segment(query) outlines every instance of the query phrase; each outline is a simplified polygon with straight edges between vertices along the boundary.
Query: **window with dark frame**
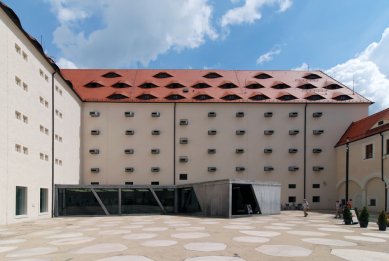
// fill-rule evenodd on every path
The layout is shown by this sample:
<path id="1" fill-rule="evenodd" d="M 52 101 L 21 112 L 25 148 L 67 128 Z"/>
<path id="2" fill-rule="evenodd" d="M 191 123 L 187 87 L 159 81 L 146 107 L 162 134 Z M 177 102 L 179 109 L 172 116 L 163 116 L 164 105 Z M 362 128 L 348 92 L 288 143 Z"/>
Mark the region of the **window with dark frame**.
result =
<path id="1" fill-rule="evenodd" d="M 320 184 L 312 184 L 312 188 L 320 188 Z"/>
<path id="2" fill-rule="evenodd" d="M 288 184 L 288 188 L 291 189 L 295 189 L 296 188 L 296 184 Z"/>
<path id="3" fill-rule="evenodd" d="M 389 154 L 389 139 L 387 139 L 386 142 L 386 154 Z"/>
<path id="4" fill-rule="evenodd" d="M 180 174 L 179 177 L 180 180 L 187 180 L 187 174 Z"/>
<path id="5" fill-rule="evenodd" d="M 316 203 L 320 202 L 320 196 L 313 196 L 312 198 L 312 202 Z"/>
<path id="6" fill-rule="evenodd" d="M 369 204 L 369 206 L 376 206 L 376 199 L 370 199 Z"/>
<path id="7" fill-rule="evenodd" d="M 295 203 L 296 201 L 296 197 L 294 196 L 289 196 L 288 198 L 288 202 L 291 203 Z"/>
<path id="8" fill-rule="evenodd" d="M 368 159 L 373 158 L 373 144 L 369 144 L 365 146 L 365 159 Z"/>

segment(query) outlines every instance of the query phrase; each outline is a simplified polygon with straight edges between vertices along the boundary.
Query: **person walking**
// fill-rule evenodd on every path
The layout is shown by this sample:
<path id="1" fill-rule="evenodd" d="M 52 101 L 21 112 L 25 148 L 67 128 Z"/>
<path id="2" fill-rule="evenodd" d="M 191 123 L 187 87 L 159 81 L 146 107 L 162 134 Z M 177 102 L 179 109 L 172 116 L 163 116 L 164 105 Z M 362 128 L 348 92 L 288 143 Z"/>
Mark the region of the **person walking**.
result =
<path id="1" fill-rule="evenodd" d="M 308 216 L 309 205 L 307 200 L 305 198 L 303 201 L 303 205 L 304 217 Z"/>
<path id="2" fill-rule="evenodd" d="M 337 200 L 336 203 L 336 213 L 335 218 L 341 218 L 341 204 L 339 200 Z"/>

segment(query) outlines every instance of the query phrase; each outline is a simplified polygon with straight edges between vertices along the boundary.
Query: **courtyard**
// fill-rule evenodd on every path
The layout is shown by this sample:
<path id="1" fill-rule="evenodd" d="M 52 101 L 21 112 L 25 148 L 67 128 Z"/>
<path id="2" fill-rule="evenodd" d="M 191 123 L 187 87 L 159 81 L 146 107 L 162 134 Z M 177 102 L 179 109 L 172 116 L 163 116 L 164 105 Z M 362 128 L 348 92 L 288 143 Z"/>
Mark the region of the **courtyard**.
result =
<path id="1" fill-rule="evenodd" d="M 101 217 L 70 217 L 49 219 L 4 226 L 0 226 L 0 260 L 23 260 L 27 261 L 60 260 L 91 260 L 110 261 L 133 260 L 141 261 L 160 260 L 184 260 L 188 261 L 223 260 L 232 261 L 255 260 L 364 260 L 389 260 L 389 231 L 379 231 L 375 222 L 370 222 L 368 228 L 362 229 L 358 225 L 344 226 L 341 219 L 335 219 L 332 213 L 311 212 L 305 219 L 301 211 L 283 211 L 280 215 L 262 216 L 255 216 L 232 219 L 160 215 L 115 216 Z"/>

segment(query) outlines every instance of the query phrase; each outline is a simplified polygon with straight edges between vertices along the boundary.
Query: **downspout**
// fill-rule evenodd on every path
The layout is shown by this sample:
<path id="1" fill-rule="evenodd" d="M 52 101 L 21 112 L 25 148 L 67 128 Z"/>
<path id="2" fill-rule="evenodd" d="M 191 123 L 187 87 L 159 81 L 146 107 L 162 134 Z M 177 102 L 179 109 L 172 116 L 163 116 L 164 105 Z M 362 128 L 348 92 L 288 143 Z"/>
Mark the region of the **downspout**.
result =
<path id="1" fill-rule="evenodd" d="M 174 103 L 174 108 L 173 131 L 173 146 L 174 144 L 173 153 L 173 184 L 176 185 L 176 103 Z"/>
<path id="2" fill-rule="evenodd" d="M 381 139 L 381 178 L 384 183 L 385 187 L 384 194 L 385 197 L 384 198 L 385 203 L 384 207 L 386 213 L 387 211 L 387 184 L 384 177 L 384 137 L 382 133 L 382 132 L 380 133 Z"/>
<path id="3" fill-rule="evenodd" d="M 55 170 L 54 162 L 55 158 L 54 151 L 54 127 L 55 126 L 54 121 L 55 117 L 54 112 L 55 109 L 54 104 L 54 80 L 55 74 L 58 72 L 54 71 L 52 74 L 52 118 L 52 129 L 51 127 L 52 133 L 52 142 L 51 146 L 52 148 L 51 159 L 52 171 L 51 175 L 52 187 L 52 200 L 51 198 L 52 206 L 51 217 L 54 217 L 55 199 L 55 193 L 54 174 L 54 168 Z"/>
<path id="4" fill-rule="evenodd" d="M 307 107 L 308 103 L 305 103 L 304 112 L 304 143 L 303 150 L 304 148 L 303 170 L 303 180 L 304 178 L 303 185 L 303 198 L 306 199 L 306 161 L 307 147 L 306 149 L 307 143 L 307 136 L 306 132 L 307 126 Z"/>

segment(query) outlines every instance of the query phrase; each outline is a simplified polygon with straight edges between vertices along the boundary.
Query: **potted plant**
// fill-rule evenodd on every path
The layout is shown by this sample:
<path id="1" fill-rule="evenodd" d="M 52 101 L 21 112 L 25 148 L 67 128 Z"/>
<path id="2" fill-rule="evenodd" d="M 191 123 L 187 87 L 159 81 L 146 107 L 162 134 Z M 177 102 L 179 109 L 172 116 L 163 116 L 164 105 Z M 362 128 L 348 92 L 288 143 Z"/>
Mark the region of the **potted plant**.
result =
<path id="1" fill-rule="evenodd" d="M 385 211 L 381 211 L 381 213 L 379 214 L 377 223 L 380 231 L 386 231 L 387 223 L 387 219 Z"/>
<path id="2" fill-rule="evenodd" d="M 347 225 L 351 225 L 352 223 L 352 215 L 350 209 L 347 207 L 346 206 L 343 210 L 343 215 L 344 223 Z"/>
<path id="3" fill-rule="evenodd" d="M 366 207 L 363 207 L 362 211 L 361 212 L 358 216 L 359 223 L 361 228 L 366 228 L 368 225 L 369 219 L 369 215 L 368 211 Z"/>

